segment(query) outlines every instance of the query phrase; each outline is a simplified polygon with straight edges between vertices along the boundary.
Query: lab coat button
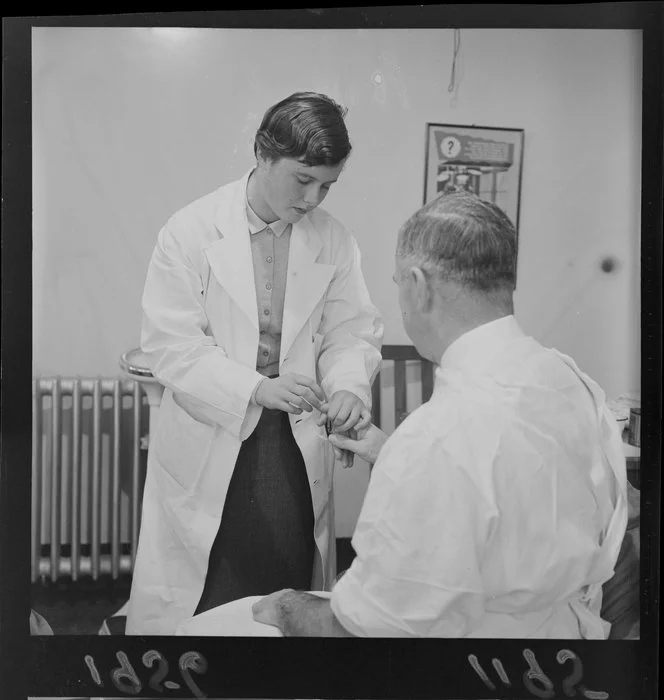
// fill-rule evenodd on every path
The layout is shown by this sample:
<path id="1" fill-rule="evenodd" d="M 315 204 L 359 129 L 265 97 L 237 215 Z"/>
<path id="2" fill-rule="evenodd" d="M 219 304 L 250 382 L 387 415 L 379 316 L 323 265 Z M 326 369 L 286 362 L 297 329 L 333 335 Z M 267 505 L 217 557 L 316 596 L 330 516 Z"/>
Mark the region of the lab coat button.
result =
<path id="1" fill-rule="evenodd" d="M 320 481 L 318 480 L 314 480 L 313 485 L 316 486 L 320 484 Z"/>

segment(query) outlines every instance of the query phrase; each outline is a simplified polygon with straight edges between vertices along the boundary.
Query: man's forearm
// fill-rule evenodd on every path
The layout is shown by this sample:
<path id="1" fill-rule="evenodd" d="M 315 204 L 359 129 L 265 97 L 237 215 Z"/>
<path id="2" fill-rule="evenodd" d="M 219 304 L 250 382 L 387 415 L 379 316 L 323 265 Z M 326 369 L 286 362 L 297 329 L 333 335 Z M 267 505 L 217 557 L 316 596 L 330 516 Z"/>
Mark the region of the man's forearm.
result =
<path id="1" fill-rule="evenodd" d="M 295 591 L 287 591 L 279 600 L 279 627 L 284 636 L 341 637 L 350 637 L 354 636 L 341 625 L 332 611 L 329 600 L 305 592 Z"/>

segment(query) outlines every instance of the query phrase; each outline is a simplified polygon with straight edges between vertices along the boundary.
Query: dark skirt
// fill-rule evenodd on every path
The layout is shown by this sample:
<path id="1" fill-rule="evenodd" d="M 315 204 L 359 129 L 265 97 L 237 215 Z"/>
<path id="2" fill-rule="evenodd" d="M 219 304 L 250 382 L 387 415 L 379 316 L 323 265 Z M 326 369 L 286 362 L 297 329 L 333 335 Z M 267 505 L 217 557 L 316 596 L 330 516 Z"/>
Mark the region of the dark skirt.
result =
<path id="1" fill-rule="evenodd" d="M 211 550 L 204 589 L 195 614 L 246 596 L 265 595 L 284 588 L 310 590 L 315 550 L 313 505 L 305 464 L 292 432 L 287 412 L 263 409 L 258 425 L 250 437 L 242 443 L 226 497 L 220 526 Z"/>

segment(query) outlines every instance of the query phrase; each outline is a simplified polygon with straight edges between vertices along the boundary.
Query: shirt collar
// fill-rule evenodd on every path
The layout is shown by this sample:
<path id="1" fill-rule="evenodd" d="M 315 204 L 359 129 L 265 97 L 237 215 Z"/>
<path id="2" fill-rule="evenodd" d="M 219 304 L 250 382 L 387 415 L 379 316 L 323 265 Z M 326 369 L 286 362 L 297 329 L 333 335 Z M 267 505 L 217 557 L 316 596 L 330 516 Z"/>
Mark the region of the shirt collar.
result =
<path id="1" fill-rule="evenodd" d="M 246 211 L 250 234 L 255 234 L 265 230 L 268 226 L 277 237 L 281 236 L 289 224 L 281 219 L 269 224 L 265 222 L 254 212 L 249 203 L 246 191 L 245 193 L 245 201 Z"/>
<path id="2" fill-rule="evenodd" d="M 462 335 L 449 346 L 442 357 L 440 365 L 441 370 L 452 368 L 472 370 L 479 370 L 505 346 L 517 339 L 525 337 L 524 333 L 512 314 L 481 325 Z"/>

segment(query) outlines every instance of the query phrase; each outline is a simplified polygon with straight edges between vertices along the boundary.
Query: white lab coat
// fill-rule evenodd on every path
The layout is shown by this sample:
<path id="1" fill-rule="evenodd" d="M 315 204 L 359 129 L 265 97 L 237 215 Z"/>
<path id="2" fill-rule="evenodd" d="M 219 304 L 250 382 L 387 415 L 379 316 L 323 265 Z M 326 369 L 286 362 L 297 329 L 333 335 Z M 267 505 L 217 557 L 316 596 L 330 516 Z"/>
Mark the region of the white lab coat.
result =
<path id="1" fill-rule="evenodd" d="M 220 523 L 224 501 L 242 441 L 255 429 L 262 409 L 249 401 L 261 375 L 255 371 L 259 334 L 251 248 L 245 207 L 248 172 L 242 179 L 199 199 L 174 215 L 161 232 L 149 267 L 143 300 L 144 318 L 141 344 L 152 371 L 165 388 L 156 428 L 151 436 L 139 542 L 127 618 L 127 634 L 173 635 L 179 623 L 193 615 L 204 585 L 210 551 Z M 360 254 L 356 242 L 334 218 L 319 207 L 292 227 L 280 353 L 280 374 L 296 373 L 317 379 L 328 396 L 345 388 L 371 406 L 370 385 L 380 366 L 383 323 L 371 301 L 360 269 Z M 333 497 L 333 453 L 312 413 L 289 415 L 294 436 L 303 456 L 311 488 L 315 522 L 314 535 L 318 553 L 312 577 L 312 589 L 330 590 L 336 571 Z"/>

